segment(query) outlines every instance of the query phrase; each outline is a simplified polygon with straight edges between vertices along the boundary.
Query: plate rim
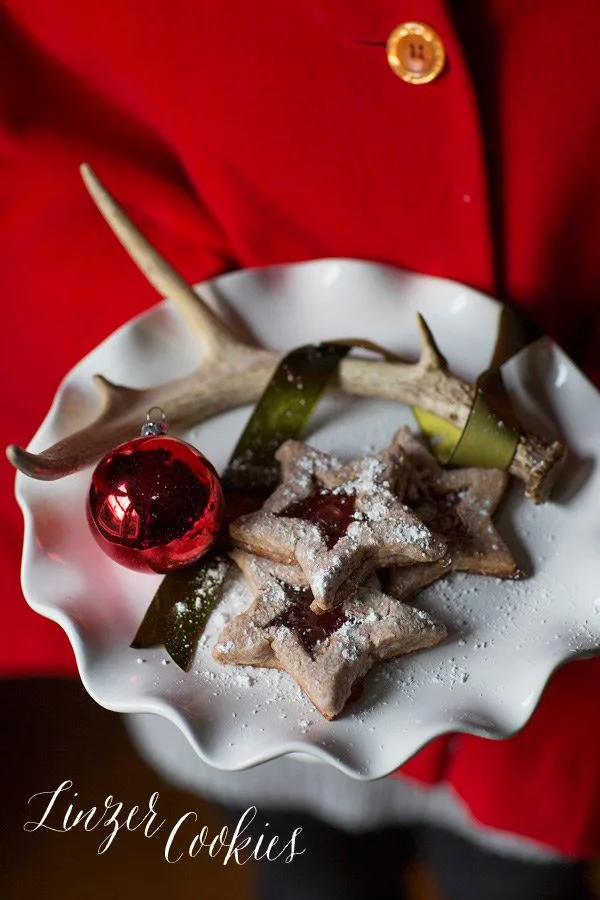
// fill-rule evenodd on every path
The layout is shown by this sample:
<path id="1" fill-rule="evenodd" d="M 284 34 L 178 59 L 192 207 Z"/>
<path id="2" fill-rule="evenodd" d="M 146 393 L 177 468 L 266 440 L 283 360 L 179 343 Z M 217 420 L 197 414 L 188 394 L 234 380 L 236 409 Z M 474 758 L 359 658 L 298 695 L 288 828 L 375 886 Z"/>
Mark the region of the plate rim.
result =
<path id="1" fill-rule="evenodd" d="M 31 609 L 63 628 L 73 649 L 79 675 L 86 690 L 95 702 L 107 709 L 121 713 L 150 713 L 162 716 L 177 726 L 202 760 L 208 764 L 224 771 L 240 771 L 284 755 L 301 753 L 333 765 L 345 774 L 359 781 L 374 780 L 389 774 L 421 750 L 435 738 L 458 733 L 500 740 L 512 737 L 524 728 L 536 709 L 548 683 L 558 669 L 571 660 L 594 657 L 600 654 L 600 646 L 595 650 L 571 651 L 567 656 L 563 650 L 552 662 L 549 672 L 540 678 L 535 690 L 535 700 L 525 708 L 519 724 L 513 728 L 470 725 L 466 722 L 443 729 L 431 724 L 429 736 L 422 739 L 412 753 L 384 771 L 366 773 L 337 757 L 332 751 L 310 742 L 294 741 L 281 741 L 270 748 L 245 755 L 243 760 L 235 760 L 229 765 L 217 762 L 205 751 L 182 711 L 170 705 L 161 698 L 140 697 L 134 702 L 127 700 L 121 704 L 107 700 L 98 693 L 85 668 L 85 646 L 76 624 L 64 610 L 36 600 L 31 594 L 28 585 L 28 564 L 33 553 L 31 536 L 34 530 L 34 511 L 28 506 L 26 486 L 30 479 L 18 472 L 15 482 L 15 494 L 24 519 L 23 549 L 21 559 L 21 583 L 25 598 Z M 218 292 L 221 285 L 244 277 L 249 272 L 253 274 L 300 267 L 312 267 L 333 263 L 349 263 L 389 270 L 394 274 L 427 279 L 466 290 L 491 308 L 499 311 L 503 305 L 494 298 L 455 280 L 421 274 L 369 261 L 335 257 L 229 272 L 196 284 L 194 289 L 202 292 L 210 304 L 214 304 L 214 291 Z M 49 409 L 28 445 L 34 446 L 39 435 L 55 415 L 65 386 L 73 372 L 99 350 L 133 325 L 149 318 L 171 303 L 167 297 L 123 323 L 80 359 L 61 379 Z M 580 375 L 596 390 L 585 374 L 570 360 Z"/>

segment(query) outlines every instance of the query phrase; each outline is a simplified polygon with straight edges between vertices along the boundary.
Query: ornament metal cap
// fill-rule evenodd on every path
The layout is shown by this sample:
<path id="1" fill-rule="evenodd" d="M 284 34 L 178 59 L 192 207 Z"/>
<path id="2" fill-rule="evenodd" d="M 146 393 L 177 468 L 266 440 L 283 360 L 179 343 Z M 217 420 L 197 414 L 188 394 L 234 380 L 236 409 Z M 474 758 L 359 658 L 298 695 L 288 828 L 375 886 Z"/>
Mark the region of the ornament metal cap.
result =
<path id="1" fill-rule="evenodd" d="M 166 415 L 164 411 L 161 407 L 155 406 L 150 409 L 146 415 L 146 421 L 141 429 L 141 437 L 165 435 L 168 431 L 168 425 Z"/>

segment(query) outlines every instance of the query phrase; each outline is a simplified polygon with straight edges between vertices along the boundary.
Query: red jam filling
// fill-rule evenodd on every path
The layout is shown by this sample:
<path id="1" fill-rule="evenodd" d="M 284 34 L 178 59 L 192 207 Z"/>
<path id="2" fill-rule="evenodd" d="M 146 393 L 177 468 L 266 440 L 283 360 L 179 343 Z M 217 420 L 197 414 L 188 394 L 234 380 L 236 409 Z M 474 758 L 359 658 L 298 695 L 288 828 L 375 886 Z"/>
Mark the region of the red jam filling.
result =
<path id="1" fill-rule="evenodd" d="M 282 625 L 287 627 L 294 631 L 307 651 L 311 652 L 317 644 L 338 630 L 347 620 L 342 607 L 340 606 L 318 615 L 309 609 L 314 597 L 309 587 L 296 588 L 283 584 L 282 585 L 287 597 L 294 602 L 270 624 L 275 627 Z"/>
<path id="2" fill-rule="evenodd" d="M 284 517 L 301 519 L 312 522 L 318 526 L 325 540 L 327 546 L 330 550 L 346 532 L 348 527 L 351 523 L 355 509 L 355 497 L 342 493 L 336 494 L 329 490 L 321 488 L 303 499 L 293 503 L 277 515 Z"/>
<path id="3" fill-rule="evenodd" d="M 446 537 L 464 540 L 471 540 L 473 535 L 457 511 L 457 507 L 460 503 L 464 495 L 462 491 L 452 491 L 444 493 L 429 488 L 429 492 L 436 508 L 435 528 Z"/>

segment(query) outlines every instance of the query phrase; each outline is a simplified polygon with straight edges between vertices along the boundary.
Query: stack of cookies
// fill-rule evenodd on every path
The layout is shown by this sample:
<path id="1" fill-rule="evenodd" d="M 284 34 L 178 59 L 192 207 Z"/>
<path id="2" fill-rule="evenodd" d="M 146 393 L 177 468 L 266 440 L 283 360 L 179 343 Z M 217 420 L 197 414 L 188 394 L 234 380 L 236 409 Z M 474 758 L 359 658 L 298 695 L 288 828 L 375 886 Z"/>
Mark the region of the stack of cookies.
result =
<path id="1" fill-rule="evenodd" d="M 405 428 L 381 452 L 345 463 L 298 441 L 286 441 L 276 453 L 281 469 L 281 483 L 259 511 L 231 523 L 232 557 L 245 574 L 254 598 L 249 608 L 229 621 L 212 653 L 222 663 L 278 668 L 288 671 L 324 716 L 330 720 L 339 714 L 374 663 L 435 645 L 447 636 L 445 627 L 409 603 L 419 589 L 456 570 L 502 577 L 519 577 L 517 566 L 491 520 L 507 487 L 508 476 L 502 471 L 473 468 L 442 470 L 421 441 Z"/>

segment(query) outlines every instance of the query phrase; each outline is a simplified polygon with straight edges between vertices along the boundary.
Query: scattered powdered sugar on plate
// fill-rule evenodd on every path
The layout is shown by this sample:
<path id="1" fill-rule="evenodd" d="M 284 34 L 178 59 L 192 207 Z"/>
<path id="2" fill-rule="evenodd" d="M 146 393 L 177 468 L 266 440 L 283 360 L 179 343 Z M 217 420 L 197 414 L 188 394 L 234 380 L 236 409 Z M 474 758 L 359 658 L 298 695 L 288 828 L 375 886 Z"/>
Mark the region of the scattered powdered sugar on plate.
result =
<path id="1" fill-rule="evenodd" d="M 456 664 L 453 660 L 449 660 L 438 667 L 432 674 L 431 679 L 434 684 L 442 685 L 451 689 L 458 684 L 465 684 L 469 678 L 469 674 L 465 667 Z"/>

